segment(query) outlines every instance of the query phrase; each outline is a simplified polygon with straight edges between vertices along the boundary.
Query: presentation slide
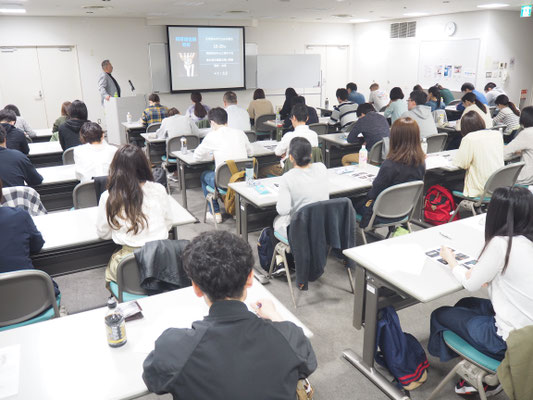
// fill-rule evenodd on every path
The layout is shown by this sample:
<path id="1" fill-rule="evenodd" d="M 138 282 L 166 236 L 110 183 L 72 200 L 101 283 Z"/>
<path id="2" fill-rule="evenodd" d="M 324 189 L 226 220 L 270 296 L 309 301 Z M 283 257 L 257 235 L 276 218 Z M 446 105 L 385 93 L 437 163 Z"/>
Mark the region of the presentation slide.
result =
<path id="1" fill-rule="evenodd" d="M 182 26 L 167 26 L 169 48 L 171 92 L 179 92 L 197 90 L 211 90 L 244 89 L 245 85 L 244 50 L 244 27 L 204 27 Z"/>

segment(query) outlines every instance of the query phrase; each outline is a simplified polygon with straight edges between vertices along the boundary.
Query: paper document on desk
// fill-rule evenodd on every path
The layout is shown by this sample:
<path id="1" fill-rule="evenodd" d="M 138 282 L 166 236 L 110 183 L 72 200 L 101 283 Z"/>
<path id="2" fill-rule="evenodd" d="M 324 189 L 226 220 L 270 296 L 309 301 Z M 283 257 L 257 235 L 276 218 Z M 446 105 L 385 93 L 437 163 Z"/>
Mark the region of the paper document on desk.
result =
<path id="1" fill-rule="evenodd" d="M 445 157 L 438 155 L 431 155 L 426 158 L 426 168 L 427 170 L 431 169 L 442 168 L 450 167 L 453 165 L 452 164 L 451 160 Z"/>
<path id="2" fill-rule="evenodd" d="M 8 398 L 18 394 L 19 387 L 20 353 L 21 345 L 15 345 L 7 347 L 0 348 L 0 399 Z"/>
<path id="3" fill-rule="evenodd" d="M 373 261 L 374 264 L 386 266 L 386 269 L 393 271 L 400 271 L 407 274 L 420 275 L 422 272 L 426 259 L 423 246 L 415 244 L 388 244 L 380 243 L 379 245 L 373 246 L 364 246 L 359 250 L 366 252 L 366 256 Z"/>

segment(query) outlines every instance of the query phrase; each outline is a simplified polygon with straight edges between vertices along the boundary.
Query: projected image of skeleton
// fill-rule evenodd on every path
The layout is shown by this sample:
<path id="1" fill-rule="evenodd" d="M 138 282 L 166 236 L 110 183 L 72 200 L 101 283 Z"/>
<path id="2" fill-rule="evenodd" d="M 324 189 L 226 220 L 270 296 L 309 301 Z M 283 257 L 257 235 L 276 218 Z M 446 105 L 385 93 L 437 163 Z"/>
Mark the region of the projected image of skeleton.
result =
<path id="1" fill-rule="evenodd" d="M 181 60 L 183 64 L 186 74 L 187 77 L 191 77 L 196 76 L 195 72 L 195 65 L 194 60 L 196 56 L 196 53 L 192 52 L 193 53 L 178 53 Z"/>

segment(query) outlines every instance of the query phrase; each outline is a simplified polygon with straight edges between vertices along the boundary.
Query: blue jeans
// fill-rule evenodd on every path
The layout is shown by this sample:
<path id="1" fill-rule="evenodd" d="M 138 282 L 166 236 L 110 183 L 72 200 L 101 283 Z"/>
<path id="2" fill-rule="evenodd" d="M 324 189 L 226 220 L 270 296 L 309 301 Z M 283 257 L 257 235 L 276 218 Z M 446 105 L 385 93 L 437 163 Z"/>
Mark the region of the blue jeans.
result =
<path id="1" fill-rule="evenodd" d="M 205 170 L 207 171 L 203 171 L 200 178 L 201 182 L 202 189 L 205 197 L 210 192 L 208 192 L 206 187 L 209 186 L 213 188 L 215 188 L 215 172 L 210 170 Z M 214 206 L 214 210 L 215 214 L 220 212 L 220 208 L 218 203 L 219 202 L 215 200 L 213 206 Z M 209 207 L 210 212 L 213 212 L 210 206 Z"/>
<path id="2" fill-rule="evenodd" d="M 441 361 L 447 361 L 458 356 L 457 354 L 447 347 L 443 339 L 443 331 L 449 330 L 454 332 L 476 349 L 482 353 L 497 360 L 503 360 L 507 347 L 505 341 L 497 334 L 494 315 L 495 314 L 490 300 L 471 297 L 461 299 L 454 307 L 447 306 L 441 307 L 433 311 L 431 315 L 430 330 L 430 336 L 428 346 L 429 353 L 436 357 L 440 357 Z"/>

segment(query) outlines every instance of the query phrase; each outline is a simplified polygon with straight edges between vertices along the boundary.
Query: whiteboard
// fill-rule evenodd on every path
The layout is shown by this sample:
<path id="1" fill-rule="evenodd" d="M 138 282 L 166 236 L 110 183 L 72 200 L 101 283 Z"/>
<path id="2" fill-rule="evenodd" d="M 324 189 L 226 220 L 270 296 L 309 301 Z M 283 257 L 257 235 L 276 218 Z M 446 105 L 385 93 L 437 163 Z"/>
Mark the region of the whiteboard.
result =
<path id="1" fill-rule="evenodd" d="M 284 89 L 288 87 L 308 88 L 319 87 L 321 78 L 321 59 L 319 54 L 302 54 L 298 55 L 261 55 L 257 56 L 257 87 L 264 89 Z"/>
<path id="2" fill-rule="evenodd" d="M 168 45 L 165 43 L 149 43 L 149 53 L 150 75 L 152 88 L 151 93 L 170 93 L 169 69 L 168 58 Z"/>
<path id="3" fill-rule="evenodd" d="M 454 91 L 460 91 L 461 85 L 466 82 L 470 82 L 475 85 L 478 73 L 480 39 L 468 39 L 466 40 L 455 40 L 425 41 L 420 43 L 420 51 L 418 71 L 418 83 L 425 87 L 430 87 L 438 83 L 444 87 Z"/>

